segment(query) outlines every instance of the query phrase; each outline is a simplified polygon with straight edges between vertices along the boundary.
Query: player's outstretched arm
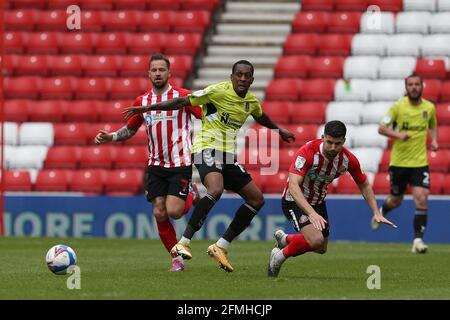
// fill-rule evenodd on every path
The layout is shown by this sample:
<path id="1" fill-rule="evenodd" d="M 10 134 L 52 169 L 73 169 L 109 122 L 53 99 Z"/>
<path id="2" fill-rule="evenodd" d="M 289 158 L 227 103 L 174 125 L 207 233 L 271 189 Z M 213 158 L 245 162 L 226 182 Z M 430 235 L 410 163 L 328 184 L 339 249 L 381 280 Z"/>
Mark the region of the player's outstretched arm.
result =
<path id="1" fill-rule="evenodd" d="M 161 110 L 165 111 L 172 110 L 177 110 L 187 106 L 191 106 L 190 99 L 186 96 L 167 100 L 163 102 L 158 103 L 148 106 L 140 106 L 136 107 L 136 106 L 126 108 L 123 112 L 126 120 L 130 119 L 134 114 L 139 114 L 144 113 L 151 110 Z"/>
<path id="2" fill-rule="evenodd" d="M 295 135 L 293 134 L 289 131 L 285 129 L 278 127 L 268 115 L 263 112 L 260 118 L 254 118 L 256 122 L 263 126 L 268 128 L 271 129 L 278 129 L 281 137 L 284 141 L 289 143 L 293 141 L 295 141 Z"/>
<path id="3" fill-rule="evenodd" d="M 383 216 L 380 212 L 378 208 L 373 190 L 370 184 L 367 179 L 364 183 L 358 185 L 362 195 L 369 205 L 373 213 L 375 220 L 379 223 L 383 223 L 389 225 L 394 228 L 397 228 L 397 226 Z"/>
<path id="4" fill-rule="evenodd" d="M 302 190 L 301 192 L 300 186 L 303 182 L 304 177 L 298 174 L 290 173 L 289 176 L 289 191 L 298 207 L 300 208 L 307 214 L 310 221 L 313 226 L 320 231 L 324 229 L 327 222 L 322 216 L 320 216 L 308 202 L 304 196 Z"/>
<path id="5" fill-rule="evenodd" d="M 133 136 L 134 136 L 137 131 L 137 130 L 128 126 L 124 126 L 115 132 L 110 133 L 105 130 L 99 130 L 99 133 L 96 135 L 95 140 L 95 144 L 104 144 L 113 141 L 113 142 L 118 141 L 123 141 L 127 140 Z"/>

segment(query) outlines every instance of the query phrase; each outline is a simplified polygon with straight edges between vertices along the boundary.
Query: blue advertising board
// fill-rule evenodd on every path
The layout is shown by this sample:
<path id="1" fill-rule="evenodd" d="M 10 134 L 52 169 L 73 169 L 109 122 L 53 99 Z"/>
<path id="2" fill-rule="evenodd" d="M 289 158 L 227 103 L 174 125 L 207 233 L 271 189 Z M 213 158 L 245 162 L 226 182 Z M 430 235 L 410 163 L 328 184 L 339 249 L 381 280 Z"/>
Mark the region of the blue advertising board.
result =
<path id="1" fill-rule="evenodd" d="M 25 196 L 7 196 L 5 211 L 5 235 L 10 236 L 61 237 L 95 237 L 118 238 L 157 239 L 158 235 L 155 221 L 151 213 L 151 204 L 147 202 L 143 196 L 128 197 L 58 196 Z M 327 201 L 331 230 L 330 240 L 381 242 L 410 242 L 413 237 L 413 224 L 414 204 L 411 199 L 406 199 L 400 208 L 393 211 L 388 217 L 399 227 L 395 229 L 383 225 L 377 232 L 370 229 L 371 212 L 366 202 L 360 197 L 330 197 Z M 289 232 L 294 232 L 282 213 L 279 197 L 268 197 L 264 206 L 249 226 L 238 238 L 245 240 L 271 240 L 275 229 L 282 228 Z M 243 202 L 242 199 L 231 196 L 224 196 L 213 208 L 201 230 L 195 235 L 195 239 L 218 239 L 233 218 L 235 212 Z M 426 242 L 443 243 L 450 243 L 450 198 L 437 198 L 429 201 L 429 212 L 428 225 L 425 237 Z M 192 212 L 192 209 L 186 216 L 174 222 L 177 234 L 181 235 Z"/>

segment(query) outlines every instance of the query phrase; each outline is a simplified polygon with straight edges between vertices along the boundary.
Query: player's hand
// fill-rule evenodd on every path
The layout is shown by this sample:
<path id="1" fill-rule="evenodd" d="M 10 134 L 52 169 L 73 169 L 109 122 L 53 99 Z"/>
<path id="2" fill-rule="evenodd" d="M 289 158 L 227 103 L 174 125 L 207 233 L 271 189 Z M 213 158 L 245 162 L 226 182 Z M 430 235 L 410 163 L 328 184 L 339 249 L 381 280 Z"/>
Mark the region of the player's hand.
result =
<path id="1" fill-rule="evenodd" d="M 379 214 L 375 214 L 375 216 L 374 217 L 376 222 L 386 224 L 394 228 L 397 228 L 397 226 L 387 219 L 380 213 Z"/>
<path id="2" fill-rule="evenodd" d="M 431 150 L 433 151 L 437 151 L 439 146 L 438 147 L 438 142 L 436 140 L 432 140 L 431 143 Z"/>
<path id="3" fill-rule="evenodd" d="M 317 213 L 312 213 L 314 214 L 310 214 L 308 217 L 311 223 L 317 230 L 321 231 L 324 229 L 327 222 L 324 218 Z"/>
<path id="4" fill-rule="evenodd" d="M 400 140 L 405 141 L 409 139 L 410 138 L 412 137 L 406 133 L 399 133 L 398 138 Z"/>
<path id="5" fill-rule="evenodd" d="M 281 128 L 279 128 L 279 133 L 283 141 L 290 143 L 294 141 L 295 141 L 295 135 L 289 131 L 285 129 Z"/>
<path id="6" fill-rule="evenodd" d="M 99 133 L 96 135 L 95 140 L 95 144 L 102 144 L 107 143 L 112 141 L 112 134 L 104 130 L 99 130 Z"/>
<path id="7" fill-rule="evenodd" d="M 126 107 L 122 113 L 124 115 L 125 119 L 125 120 L 129 120 L 133 115 L 138 114 L 144 113 L 149 110 L 148 109 L 147 107 L 128 107 L 127 109 Z"/>

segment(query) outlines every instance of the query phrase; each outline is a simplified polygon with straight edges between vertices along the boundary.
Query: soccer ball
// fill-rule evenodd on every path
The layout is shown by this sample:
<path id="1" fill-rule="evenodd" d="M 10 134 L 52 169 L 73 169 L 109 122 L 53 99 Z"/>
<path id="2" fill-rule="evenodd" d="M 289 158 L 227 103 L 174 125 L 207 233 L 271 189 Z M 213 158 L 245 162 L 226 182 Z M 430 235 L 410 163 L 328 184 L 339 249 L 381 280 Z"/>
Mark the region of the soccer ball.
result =
<path id="1" fill-rule="evenodd" d="M 46 255 L 46 262 L 49 270 L 55 274 L 62 275 L 72 272 L 72 268 L 76 263 L 76 255 L 73 249 L 68 246 L 62 244 L 58 244 L 49 249 Z"/>

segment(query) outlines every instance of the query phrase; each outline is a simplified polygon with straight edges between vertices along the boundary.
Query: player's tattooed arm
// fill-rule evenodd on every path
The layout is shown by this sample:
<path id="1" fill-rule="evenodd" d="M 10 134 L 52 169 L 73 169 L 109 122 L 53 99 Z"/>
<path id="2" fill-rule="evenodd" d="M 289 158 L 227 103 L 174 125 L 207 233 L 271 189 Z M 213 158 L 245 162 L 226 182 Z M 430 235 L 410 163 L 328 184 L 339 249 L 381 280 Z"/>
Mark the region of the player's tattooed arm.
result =
<path id="1" fill-rule="evenodd" d="M 116 142 L 117 141 L 124 141 L 129 139 L 136 134 L 137 130 L 126 125 L 115 132 L 110 133 L 105 130 L 100 130 L 96 137 L 95 138 L 95 143 L 98 144 L 102 144 L 107 143 L 112 141 Z"/>
<path id="2" fill-rule="evenodd" d="M 136 106 L 126 108 L 123 112 L 126 121 L 130 118 L 135 114 L 139 114 L 147 112 L 151 110 L 160 110 L 164 111 L 173 110 L 177 110 L 187 106 L 191 106 L 190 99 L 186 96 L 167 100 L 163 102 L 158 103 L 148 106 L 140 106 L 136 107 Z"/>

